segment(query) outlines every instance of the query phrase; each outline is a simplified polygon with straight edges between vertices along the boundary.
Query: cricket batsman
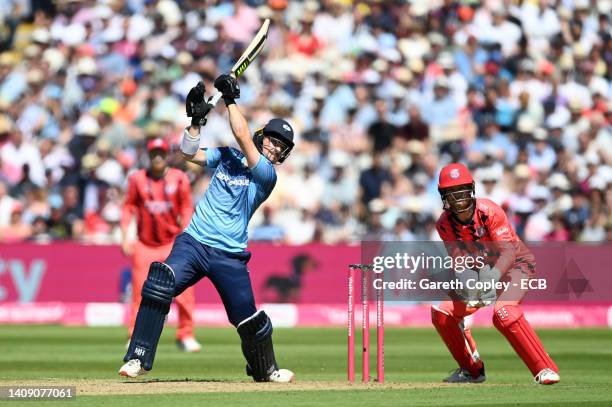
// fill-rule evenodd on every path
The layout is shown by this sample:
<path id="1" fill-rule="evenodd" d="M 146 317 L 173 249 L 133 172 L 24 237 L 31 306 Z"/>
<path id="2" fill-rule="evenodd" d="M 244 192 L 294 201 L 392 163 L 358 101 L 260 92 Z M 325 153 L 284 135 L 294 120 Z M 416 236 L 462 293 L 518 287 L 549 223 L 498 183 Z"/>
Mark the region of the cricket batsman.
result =
<path id="1" fill-rule="evenodd" d="M 132 336 L 136 316 L 141 300 L 141 289 L 147 276 L 150 264 L 156 261 L 163 261 L 169 254 L 175 237 L 189 224 L 193 211 L 190 183 L 186 174 L 180 170 L 168 167 L 169 144 L 161 138 L 155 138 L 146 143 L 150 161 L 149 167 L 133 173 L 128 180 L 127 195 L 121 213 L 122 249 L 123 253 L 132 259 L 132 309 L 129 328 L 129 336 Z M 178 329 L 176 333 L 177 347 L 186 352 L 197 352 L 201 350 L 201 346 L 194 337 L 192 316 L 195 303 L 194 288 L 187 288 L 176 300 L 178 307 Z M 127 230 L 134 215 L 136 215 L 138 228 L 138 240 L 132 243 L 128 238 Z"/>
<path id="2" fill-rule="evenodd" d="M 186 102 L 187 116 L 192 118 L 191 125 L 185 130 L 180 149 L 184 159 L 215 170 L 204 197 L 199 202 L 189 225 L 176 239 L 170 254 L 165 261 L 152 263 L 142 289 L 142 299 L 131 341 L 118 374 L 134 378 L 152 369 L 156 349 L 171 300 L 205 277 L 209 278 L 219 293 L 231 324 L 235 326 L 241 341 L 241 348 L 247 363 L 246 372 L 257 382 L 271 382 L 286 383 L 293 380 L 294 374 L 289 370 L 279 368 L 275 358 L 272 339 L 272 322 L 264 310 L 257 311 L 247 265 L 251 255 L 247 250 L 247 225 L 255 210 L 268 198 L 276 183 L 274 164 L 280 164 L 287 158 L 294 145 L 292 127 L 284 119 L 274 118 L 251 136 L 247 122 L 235 102 L 241 94 L 235 77 L 223 74 L 215 80 L 214 85 L 222 94 L 229 113 L 230 127 L 241 150 L 228 147 L 200 149 L 200 131 L 206 122 L 206 115 L 211 108 L 204 98 L 204 85 L 200 83 L 189 91 Z"/>
<path id="3" fill-rule="evenodd" d="M 437 232 L 449 249 L 456 241 L 459 248 L 470 245 L 462 242 L 473 242 L 473 247 L 496 246 L 501 248 L 494 258 L 494 264 L 487 264 L 478 271 L 478 280 L 483 281 L 504 281 L 517 282 L 522 278 L 529 278 L 535 270 L 535 258 L 518 237 L 502 209 L 489 199 L 475 198 L 475 183 L 469 171 L 463 164 L 454 163 L 444 167 L 440 172 L 438 188 L 445 208 L 436 224 Z M 498 296 L 494 287 L 488 291 L 479 293 L 480 298 L 476 301 L 470 301 L 451 295 L 452 300 L 443 301 L 439 306 L 432 306 L 432 322 L 443 341 L 460 367 L 443 381 L 451 383 L 480 383 L 485 381 L 485 369 L 469 329 L 464 326 L 464 317 L 477 311 L 481 307 L 494 301 L 493 325 L 502 333 L 531 372 L 536 383 L 545 385 L 557 383 L 560 379 L 557 366 L 545 350 L 539 338 L 524 316 L 519 303 L 525 295 L 524 291 L 503 292 Z"/>

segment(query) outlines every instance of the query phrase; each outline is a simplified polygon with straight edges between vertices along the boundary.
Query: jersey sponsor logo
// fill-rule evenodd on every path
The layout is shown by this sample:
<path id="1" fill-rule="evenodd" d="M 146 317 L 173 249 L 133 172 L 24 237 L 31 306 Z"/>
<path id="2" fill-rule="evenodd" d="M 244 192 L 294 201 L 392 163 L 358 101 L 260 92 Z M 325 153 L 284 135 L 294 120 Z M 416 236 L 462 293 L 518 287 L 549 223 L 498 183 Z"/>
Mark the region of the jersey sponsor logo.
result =
<path id="1" fill-rule="evenodd" d="M 217 178 L 231 186 L 246 186 L 250 185 L 250 180 L 246 178 L 243 177 L 239 178 L 234 178 L 221 171 L 217 171 L 217 175 L 216 173 Z"/>
<path id="2" fill-rule="evenodd" d="M 172 203 L 167 201 L 162 201 L 148 200 L 144 202 L 144 204 L 145 208 L 151 213 L 155 214 L 159 214 L 164 213 L 169 211 L 172 205 Z"/>

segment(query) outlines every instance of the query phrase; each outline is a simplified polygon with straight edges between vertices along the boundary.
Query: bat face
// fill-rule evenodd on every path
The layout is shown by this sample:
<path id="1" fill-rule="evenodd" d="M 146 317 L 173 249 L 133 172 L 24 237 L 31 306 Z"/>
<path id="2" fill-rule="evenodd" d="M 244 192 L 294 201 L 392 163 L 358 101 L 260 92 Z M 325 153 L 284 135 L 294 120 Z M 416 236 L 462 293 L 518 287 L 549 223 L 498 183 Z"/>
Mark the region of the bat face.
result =
<path id="1" fill-rule="evenodd" d="M 266 19 L 257 33 L 247 48 L 243 53 L 231 70 L 232 75 L 237 78 L 241 76 L 250 64 L 257 56 L 263 48 L 266 41 L 270 23 L 270 19 Z"/>

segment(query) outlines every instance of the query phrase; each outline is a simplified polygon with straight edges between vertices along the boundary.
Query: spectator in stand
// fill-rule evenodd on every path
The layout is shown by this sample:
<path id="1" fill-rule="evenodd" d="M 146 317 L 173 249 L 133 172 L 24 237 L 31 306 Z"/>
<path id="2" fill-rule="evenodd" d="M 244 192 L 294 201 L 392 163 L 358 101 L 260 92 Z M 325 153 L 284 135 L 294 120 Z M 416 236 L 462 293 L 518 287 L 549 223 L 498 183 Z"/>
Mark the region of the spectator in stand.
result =
<path id="1" fill-rule="evenodd" d="M 32 234 L 32 226 L 22 221 L 23 213 L 23 205 L 19 202 L 14 202 L 12 207 L 10 210 L 10 217 L 8 225 L 4 226 L 0 226 L 0 236 L 2 236 L 3 242 L 9 243 L 13 242 L 17 242 L 28 239 Z"/>
<path id="2" fill-rule="evenodd" d="M 375 105 L 377 117 L 368 129 L 368 135 L 372 144 L 374 152 L 382 152 L 388 149 L 392 145 L 396 130 L 395 126 L 388 121 L 388 108 L 385 100 L 378 100 Z"/>
<path id="3" fill-rule="evenodd" d="M 284 232 L 282 228 L 273 222 L 272 215 L 273 214 L 272 210 L 269 206 L 263 207 L 263 221 L 258 226 L 254 228 L 249 235 L 251 241 L 266 242 L 274 242 L 278 243 L 283 241 L 284 237 Z"/>
<path id="4" fill-rule="evenodd" d="M 300 30 L 290 32 L 288 36 L 289 54 L 298 53 L 310 57 L 315 56 L 321 49 L 323 45 L 320 39 L 312 32 L 312 28 L 315 16 L 310 12 L 306 12 L 299 18 Z"/>
<path id="5" fill-rule="evenodd" d="M 380 198 L 382 191 L 384 185 L 390 183 L 392 179 L 391 174 L 388 169 L 383 167 L 383 160 L 384 158 L 382 153 L 375 153 L 372 158 L 372 164 L 370 168 L 362 172 L 359 179 L 361 203 L 366 207 L 373 199 Z"/>

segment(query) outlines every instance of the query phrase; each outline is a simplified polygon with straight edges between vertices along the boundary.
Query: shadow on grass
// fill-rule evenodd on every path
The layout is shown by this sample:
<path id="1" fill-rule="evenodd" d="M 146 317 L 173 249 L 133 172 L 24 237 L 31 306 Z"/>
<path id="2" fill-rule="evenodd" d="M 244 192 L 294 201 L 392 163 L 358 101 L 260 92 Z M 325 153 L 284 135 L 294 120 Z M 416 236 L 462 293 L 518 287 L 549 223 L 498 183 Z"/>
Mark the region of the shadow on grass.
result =
<path id="1" fill-rule="evenodd" d="M 232 380 L 225 379 L 207 378 L 169 378 L 147 379 L 138 378 L 133 380 L 121 381 L 121 383 L 130 384 L 136 384 L 159 383 L 184 383 L 188 382 L 195 383 L 244 383 L 248 381 Z"/>

